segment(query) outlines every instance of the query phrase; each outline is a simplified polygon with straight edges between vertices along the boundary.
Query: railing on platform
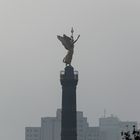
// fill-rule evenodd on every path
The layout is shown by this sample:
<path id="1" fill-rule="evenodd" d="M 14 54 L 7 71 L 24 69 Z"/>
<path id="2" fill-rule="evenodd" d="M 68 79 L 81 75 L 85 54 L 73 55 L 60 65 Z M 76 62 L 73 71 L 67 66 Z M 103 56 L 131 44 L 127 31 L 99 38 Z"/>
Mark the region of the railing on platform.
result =
<path id="1" fill-rule="evenodd" d="M 65 71 L 60 71 L 60 79 L 62 79 L 66 78 L 65 75 Z M 76 80 L 78 80 L 78 71 L 74 71 L 74 77 L 70 77 L 73 78 Z"/>

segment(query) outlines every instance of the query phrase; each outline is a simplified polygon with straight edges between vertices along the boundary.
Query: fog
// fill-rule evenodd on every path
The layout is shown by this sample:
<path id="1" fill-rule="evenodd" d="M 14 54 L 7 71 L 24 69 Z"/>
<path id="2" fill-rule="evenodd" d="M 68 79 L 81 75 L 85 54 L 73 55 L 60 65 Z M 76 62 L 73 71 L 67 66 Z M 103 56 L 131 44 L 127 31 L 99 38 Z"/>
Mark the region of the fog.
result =
<path id="1" fill-rule="evenodd" d="M 77 88 L 77 108 L 84 112 L 84 116 L 87 116 L 89 123 L 93 126 L 98 125 L 98 118 L 101 117 L 106 109 L 106 115 L 114 114 L 122 120 L 136 121 L 140 122 L 139 102 L 140 84 L 140 26 L 140 0 L 79 0 L 75 1 L 57 0 L 23 0 L 0 0 L 0 63 L 1 67 L 0 72 L 0 125 L 0 139 L 5 140 L 24 140 L 24 128 L 27 126 L 40 126 L 40 118 L 46 116 L 55 116 L 56 109 L 61 107 L 61 88 L 59 76 L 60 70 L 64 69 L 65 65 L 62 61 L 66 53 L 65 49 L 55 35 L 70 34 L 71 27 L 74 27 L 74 33 L 75 39 L 79 33 L 80 34 L 80 38 L 76 44 L 72 64 L 75 69 L 79 71 L 79 80 Z"/>

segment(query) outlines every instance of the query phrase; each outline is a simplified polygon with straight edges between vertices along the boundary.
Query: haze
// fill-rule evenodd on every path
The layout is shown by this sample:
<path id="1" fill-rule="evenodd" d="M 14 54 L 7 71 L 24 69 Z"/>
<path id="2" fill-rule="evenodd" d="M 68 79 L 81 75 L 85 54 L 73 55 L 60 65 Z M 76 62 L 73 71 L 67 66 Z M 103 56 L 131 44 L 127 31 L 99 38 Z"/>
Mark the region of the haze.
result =
<path id="1" fill-rule="evenodd" d="M 0 0 L 0 63 L 1 67 L 0 72 L 0 136 L 0 140 L 24 140 L 24 128 L 27 126 L 40 126 L 40 118 L 46 116 L 55 116 L 56 109 L 61 107 L 61 87 L 59 79 L 60 70 L 63 70 L 65 65 L 61 62 L 66 53 L 66 51 L 59 41 L 57 40 L 56 35 L 62 35 L 63 33 L 70 35 L 71 26 L 73 26 L 75 30 L 74 35 L 76 38 L 79 33 L 81 36 L 75 46 L 74 59 L 73 57 L 72 64 L 75 69 L 79 71 L 79 81 L 77 91 L 77 108 L 84 112 L 84 116 L 87 116 L 91 126 L 98 125 L 98 118 L 102 116 L 105 108 L 108 115 L 113 114 L 118 116 L 121 120 L 140 121 L 140 113 L 139 109 L 140 103 L 140 47 L 140 0 L 69 0 L 71 1 L 61 0 Z"/>

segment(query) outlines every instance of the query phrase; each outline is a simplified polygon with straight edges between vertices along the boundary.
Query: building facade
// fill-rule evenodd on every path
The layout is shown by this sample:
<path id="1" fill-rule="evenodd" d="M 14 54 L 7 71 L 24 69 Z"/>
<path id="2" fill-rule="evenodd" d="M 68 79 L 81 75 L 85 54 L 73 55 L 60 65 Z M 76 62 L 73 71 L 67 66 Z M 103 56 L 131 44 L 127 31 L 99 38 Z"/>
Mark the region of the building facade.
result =
<path id="1" fill-rule="evenodd" d="M 61 109 L 58 109 L 56 113 L 56 117 L 45 117 L 41 118 L 41 127 L 26 127 L 25 130 L 25 140 L 61 140 Z M 77 113 L 77 140 L 99 140 L 99 127 L 89 127 L 89 125 L 87 121 L 87 118 L 83 116 L 83 112 L 79 111 Z M 36 135 L 38 134 L 38 138 Z M 38 131 L 36 130 L 37 128 L 38 130 Z M 36 132 L 37 132 L 39 133 L 35 133 Z"/>
<path id="2" fill-rule="evenodd" d="M 39 127 L 26 127 L 25 130 L 25 140 L 40 140 L 41 138 L 41 128 Z"/>
<path id="3" fill-rule="evenodd" d="M 99 127 L 88 127 L 87 130 L 86 134 L 86 138 L 84 139 L 89 140 L 99 140 L 100 138 L 100 131 Z"/>
<path id="4" fill-rule="evenodd" d="M 133 125 L 135 125 L 137 129 L 137 122 L 125 121 L 121 121 L 116 117 L 112 115 L 109 117 L 104 117 L 99 119 L 100 136 L 100 140 L 121 140 L 121 132 L 126 130 L 127 131 L 126 129 L 129 129 L 132 133 L 133 129 Z"/>
<path id="5" fill-rule="evenodd" d="M 83 112 L 79 111 L 77 111 L 77 140 L 121 140 L 121 131 L 126 131 L 130 130 L 132 133 L 133 129 L 133 125 L 137 126 L 136 127 L 136 129 L 138 129 L 137 124 L 137 122 L 129 121 L 121 121 L 116 117 L 112 115 L 109 117 L 103 117 L 99 119 L 99 127 L 89 127 L 89 125 L 87 121 L 87 118 L 83 116 Z M 61 109 L 58 109 L 56 113 L 56 117 L 45 117 L 41 118 L 41 127 L 26 127 L 25 130 L 25 140 L 61 140 Z"/>

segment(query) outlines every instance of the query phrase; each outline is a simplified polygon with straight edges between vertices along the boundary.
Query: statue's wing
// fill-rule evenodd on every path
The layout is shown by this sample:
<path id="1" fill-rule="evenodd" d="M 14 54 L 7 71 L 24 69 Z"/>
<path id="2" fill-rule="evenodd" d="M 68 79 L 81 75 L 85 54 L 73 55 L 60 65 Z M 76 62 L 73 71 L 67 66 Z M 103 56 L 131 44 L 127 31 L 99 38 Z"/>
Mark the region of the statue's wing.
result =
<path id="1" fill-rule="evenodd" d="M 63 46 L 68 50 L 70 49 L 66 39 L 64 39 L 66 38 L 58 35 L 57 36 L 58 40 L 60 40 Z"/>
<path id="2" fill-rule="evenodd" d="M 63 36 L 69 43 L 71 40 L 71 38 L 64 34 Z"/>
<path id="3" fill-rule="evenodd" d="M 70 37 L 69 37 L 64 34 L 63 37 L 65 40 L 69 50 L 71 50 L 74 46 L 74 40 Z"/>

